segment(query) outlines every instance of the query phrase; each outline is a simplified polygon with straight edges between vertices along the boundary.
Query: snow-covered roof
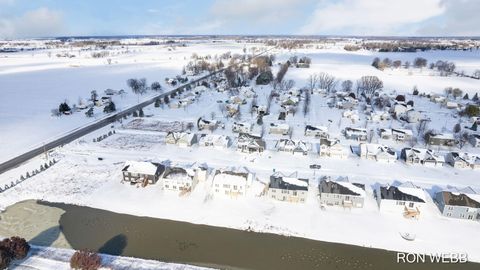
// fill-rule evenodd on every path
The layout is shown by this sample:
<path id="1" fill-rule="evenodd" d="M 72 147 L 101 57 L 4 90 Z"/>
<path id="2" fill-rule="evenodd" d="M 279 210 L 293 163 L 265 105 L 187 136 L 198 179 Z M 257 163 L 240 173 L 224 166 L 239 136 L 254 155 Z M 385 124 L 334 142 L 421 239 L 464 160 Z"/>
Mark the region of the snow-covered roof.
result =
<path id="1" fill-rule="evenodd" d="M 123 171 L 125 171 L 133 173 L 138 173 L 142 174 L 155 175 L 156 172 L 158 168 L 158 165 L 151 162 L 146 162 L 130 161 L 126 161 L 124 166 Z"/>
<path id="2" fill-rule="evenodd" d="M 407 181 L 396 187 L 403 193 L 408 194 L 416 197 L 424 201 L 426 201 L 426 198 L 424 190 L 419 187 L 414 185 L 412 182 L 408 181 Z"/>

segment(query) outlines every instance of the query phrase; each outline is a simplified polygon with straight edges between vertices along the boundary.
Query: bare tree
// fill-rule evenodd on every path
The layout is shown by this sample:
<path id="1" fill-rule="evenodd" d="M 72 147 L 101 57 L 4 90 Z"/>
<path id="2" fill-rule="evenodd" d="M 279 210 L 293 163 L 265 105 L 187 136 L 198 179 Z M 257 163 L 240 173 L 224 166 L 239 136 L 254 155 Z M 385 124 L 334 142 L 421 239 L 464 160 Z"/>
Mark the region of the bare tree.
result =
<path id="1" fill-rule="evenodd" d="M 311 91 L 309 92 L 313 92 L 313 89 L 315 89 L 318 83 L 318 79 L 319 79 L 317 74 L 312 74 L 308 77 L 307 82 L 307 88 Z"/>
<path id="2" fill-rule="evenodd" d="M 350 80 L 347 80 L 343 81 L 341 85 L 342 89 L 342 91 L 349 92 L 351 91 L 353 86 L 353 82 Z"/>
<path id="3" fill-rule="evenodd" d="M 318 74 L 318 82 L 319 88 L 324 89 L 328 92 L 330 92 L 335 89 L 335 87 L 337 83 L 336 78 L 333 76 L 323 72 L 322 72 Z"/>
<path id="4" fill-rule="evenodd" d="M 362 76 L 360 80 L 357 81 L 357 94 L 360 93 L 364 95 L 369 98 L 373 96 L 375 92 L 381 90 L 383 87 L 383 82 L 376 76 Z"/>

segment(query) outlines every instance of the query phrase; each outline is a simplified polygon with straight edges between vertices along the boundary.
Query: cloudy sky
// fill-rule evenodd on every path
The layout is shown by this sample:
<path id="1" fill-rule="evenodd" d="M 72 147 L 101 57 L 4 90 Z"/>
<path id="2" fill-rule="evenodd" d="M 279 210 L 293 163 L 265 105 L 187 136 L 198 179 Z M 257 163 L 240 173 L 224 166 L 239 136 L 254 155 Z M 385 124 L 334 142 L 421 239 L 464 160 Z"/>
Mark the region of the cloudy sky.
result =
<path id="1" fill-rule="evenodd" d="M 0 38 L 41 37 L 75 35 L 113 35 L 136 34 L 140 35 L 199 34 L 286 34 L 353 35 L 442 36 L 480 36 L 480 0 L 77 0 L 0 0 Z"/>

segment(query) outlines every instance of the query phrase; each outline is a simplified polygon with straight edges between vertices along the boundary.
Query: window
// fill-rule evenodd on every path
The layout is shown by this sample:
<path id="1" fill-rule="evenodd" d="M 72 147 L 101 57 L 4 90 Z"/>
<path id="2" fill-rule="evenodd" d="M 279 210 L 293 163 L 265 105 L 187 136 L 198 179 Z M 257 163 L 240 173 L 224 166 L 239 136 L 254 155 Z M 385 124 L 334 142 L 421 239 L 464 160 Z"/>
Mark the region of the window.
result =
<path id="1" fill-rule="evenodd" d="M 345 196 L 345 200 L 350 201 L 350 196 Z"/>
<path id="2" fill-rule="evenodd" d="M 166 187 L 168 190 L 169 186 L 170 185 L 165 185 L 165 189 Z"/>
<path id="3" fill-rule="evenodd" d="M 230 188 L 230 185 L 226 184 L 225 185 L 224 183 L 223 188 Z"/>
<path id="4" fill-rule="evenodd" d="M 273 193 L 276 193 L 276 189 L 271 189 L 272 194 Z"/>
<path id="5" fill-rule="evenodd" d="M 236 190 L 237 190 L 237 185 L 233 185 L 233 189 Z"/>
<path id="6" fill-rule="evenodd" d="M 297 196 L 297 191 L 293 191 L 293 195 L 296 196 Z"/>
<path id="7" fill-rule="evenodd" d="M 414 207 L 414 203 L 412 202 L 410 202 L 409 205 L 410 208 L 413 208 Z"/>

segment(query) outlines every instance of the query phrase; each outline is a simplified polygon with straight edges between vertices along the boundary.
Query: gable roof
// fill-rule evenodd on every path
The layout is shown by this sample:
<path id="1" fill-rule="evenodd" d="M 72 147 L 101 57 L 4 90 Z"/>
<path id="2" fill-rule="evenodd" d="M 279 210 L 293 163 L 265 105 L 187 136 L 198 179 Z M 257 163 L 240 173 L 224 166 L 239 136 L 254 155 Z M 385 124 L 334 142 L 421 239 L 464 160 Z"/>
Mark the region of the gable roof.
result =
<path id="1" fill-rule="evenodd" d="M 319 189 L 320 193 L 325 193 L 340 194 L 345 195 L 360 196 L 365 197 L 365 185 L 358 183 L 352 183 L 348 182 L 348 178 L 341 178 L 336 181 L 332 180 L 328 177 L 323 177 L 319 184 Z"/>
<path id="2" fill-rule="evenodd" d="M 420 202 L 425 203 L 426 198 L 423 190 L 417 187 L 410 182 L 406 182 L 398 186 L 380 186 L 380 195 L 381 199 L 390 200 L 408 201 L 415 202 Z"/>
<path id="3" fill-rule="evenodd" d="M 272 188 L 288 190 L 299 190 L 306 191 L 308 190 L 308 186 L 309 180 L 307 179 L 298 178 L 296 177 L 296 173 L 294 173 L 290 175 L 286 175 L 280 172 L 277 172 L 270 176 L 269 188 Z"/>

